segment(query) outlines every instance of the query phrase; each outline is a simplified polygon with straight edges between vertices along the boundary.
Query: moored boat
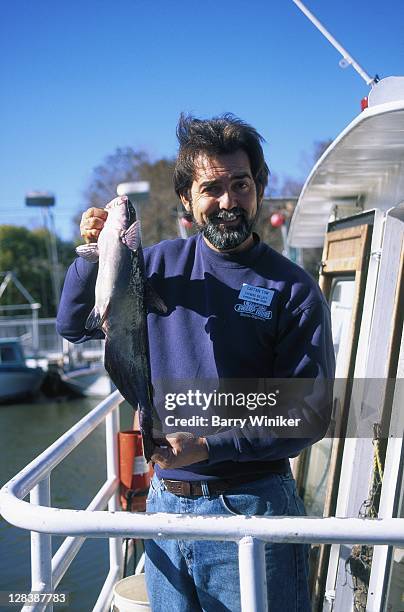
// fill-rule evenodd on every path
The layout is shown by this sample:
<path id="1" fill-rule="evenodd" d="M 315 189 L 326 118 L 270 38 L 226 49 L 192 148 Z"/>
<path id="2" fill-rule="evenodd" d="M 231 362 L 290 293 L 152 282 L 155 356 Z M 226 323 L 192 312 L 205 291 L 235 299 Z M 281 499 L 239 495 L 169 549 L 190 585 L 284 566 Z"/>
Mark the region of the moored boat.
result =
<path id="1" fill-rule="evenodd" d="M 22 347 L 18 338 L 8 338 L 6 339 L 0 339 L 0 402 L 10 401 L 24 397 L 33 397 L 38 393 L 46 373 L 39 367 L 28 367 L 26 363 Z"/>
<path id="2" fill-rule="evenodd" d="M 102 363 L 91 364 L 87 367 L 81 367 L 61 373 L 61 379 L 72 392 L 87 397 L 105 397 L 111 393 L 113 389 L 113 385 Z"/>

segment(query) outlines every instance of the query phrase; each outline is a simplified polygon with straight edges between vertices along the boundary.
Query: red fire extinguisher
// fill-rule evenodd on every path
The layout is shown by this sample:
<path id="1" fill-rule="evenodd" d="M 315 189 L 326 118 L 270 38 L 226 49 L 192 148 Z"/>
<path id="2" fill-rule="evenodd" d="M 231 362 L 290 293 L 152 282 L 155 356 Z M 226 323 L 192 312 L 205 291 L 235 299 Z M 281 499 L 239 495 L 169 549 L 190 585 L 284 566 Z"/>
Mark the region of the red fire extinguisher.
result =
<path id="1" fill-rule="evenodd" d="M 153 468 L 148 466 L 143 453 L 142 437 L 140 431 L 134 430 L 118 432 L 119 459 L 120 481 L 120 499 L 123 510 L 136 511 L 144 511 L 146 498 L 150 483 Z"/>

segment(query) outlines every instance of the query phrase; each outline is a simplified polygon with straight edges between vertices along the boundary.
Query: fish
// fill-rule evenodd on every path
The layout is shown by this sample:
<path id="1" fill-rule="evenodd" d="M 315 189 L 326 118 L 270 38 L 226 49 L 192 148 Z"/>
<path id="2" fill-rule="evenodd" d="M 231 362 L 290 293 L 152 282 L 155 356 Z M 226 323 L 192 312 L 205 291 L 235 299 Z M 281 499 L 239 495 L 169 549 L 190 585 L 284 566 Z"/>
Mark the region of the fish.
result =
<path id="1" fill-rule="evenodd" d="M 86 322 L 86 329 L 90 332 L 100 328 L 106 337 L 104 364 L 111 379 L 122 395 L 135 410 L 139 407 L 139 420 L 143 443 L 144 456 L 149 462 L 156 446 L 160 445 L 158 432 L 161 428 L 153 402 L 147 321 L 147 312 L 152 309 L 162 314 L 166 313 L 167 309 L 163 301 L 146 278 L 141 239 L 140 222 L 137 218 L 135 207 L 127 196 L 119 196 L 105 206 L 108 215 L 97 242 L 78 246 L 76 250 L 78 255 L 91 262 L 98 262 L 99 266 L 95 290 L 95 304 Z"/>

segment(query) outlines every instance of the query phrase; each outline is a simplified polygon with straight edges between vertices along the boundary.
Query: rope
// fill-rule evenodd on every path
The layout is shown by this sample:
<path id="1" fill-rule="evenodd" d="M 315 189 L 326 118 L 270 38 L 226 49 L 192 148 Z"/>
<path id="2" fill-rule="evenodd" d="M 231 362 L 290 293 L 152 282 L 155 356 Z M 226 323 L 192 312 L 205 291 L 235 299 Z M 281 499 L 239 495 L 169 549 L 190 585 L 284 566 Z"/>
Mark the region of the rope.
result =
<path id="1" fill-rule="evenodd" d="M 356 545 L 352 547 L 352 551 L 345 563 L 345 570 L 351 574 L 354 587 L 353 590 L 353 608 L 354 612 L 366 612 L 366 606 L 372 561 L 373 553 L 373 546 L 365 545 Z M 381 432 L 379 424 L 374 424 L 374 436 L 372 443 L 374 448 L 372 478 L 367 499 L 363 501 L 358 514 L 359 518 L 376 518 L 378 514 L 379 499 L 383 478 L 383 465 L 381 457 Z"/>

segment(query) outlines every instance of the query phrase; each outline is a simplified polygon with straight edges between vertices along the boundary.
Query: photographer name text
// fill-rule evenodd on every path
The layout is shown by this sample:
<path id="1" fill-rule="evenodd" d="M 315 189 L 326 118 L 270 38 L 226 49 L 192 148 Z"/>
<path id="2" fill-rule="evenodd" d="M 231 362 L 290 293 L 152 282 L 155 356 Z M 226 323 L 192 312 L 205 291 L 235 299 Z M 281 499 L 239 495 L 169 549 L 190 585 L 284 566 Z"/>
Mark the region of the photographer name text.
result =
<path id="1" fill-rule="evenodd" d="M 273 417 L 253 415 L 243 418 L 227 418 L 216 415 L 211 415 L 207 417 L 194 415 L 189 417 L 176 417 L 172 415 L 165 416 L 165 425 L 168 427 L 178 428 L 179 427 L 238 427 L 242 428 L 247 426 L 258 427 L 298 427 L 301 420 L 300 418 L 287 418 L 280 415 Z"/>

